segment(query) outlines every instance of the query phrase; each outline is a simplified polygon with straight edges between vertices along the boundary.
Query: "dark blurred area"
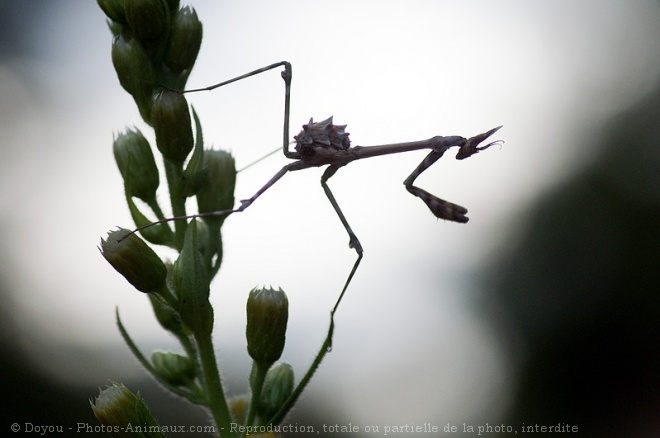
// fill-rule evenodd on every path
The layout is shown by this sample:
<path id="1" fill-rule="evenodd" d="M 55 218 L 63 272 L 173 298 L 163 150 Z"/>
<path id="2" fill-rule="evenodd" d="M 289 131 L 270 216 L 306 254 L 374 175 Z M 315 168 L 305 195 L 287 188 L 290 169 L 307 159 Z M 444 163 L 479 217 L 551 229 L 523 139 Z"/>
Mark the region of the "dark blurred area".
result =
<path id="1" fill-rule="evenodd" d="M 0 6 L 2 9 L 2 14 L 0 14 L 0 54 L 3 58 L 14 57 L 24 57 L 33 56 L 36 51 L 37 40 L 32 38 L 25 38 L 26 32 L 33 30 L 34 23 L 38 21 L 39 15 L 44 13 L 48 10 L 42 6 L 29 5 L 27 2 L 16 2 L 9 0 L 0 0 Z"/>
<path id="2" fill-rule="evenodd" d="M 516 364 L 514 386 L 515 399 L 504 424 L 547 425 L 568 424 L 579 427 L 579 437 L 660 437 L 660 240 L 660 89 L 656 89 L 640 102 L 610 120 L 604 120 L 597 132 L 575 133 L 596 153 L 591 164 L 538 199 L 531 209 L 523 231 L 509 237 L 517 243 L 505 254 L 497 255 L 484 289 L 483 309 L 501 330 L 506 348 Z"/>

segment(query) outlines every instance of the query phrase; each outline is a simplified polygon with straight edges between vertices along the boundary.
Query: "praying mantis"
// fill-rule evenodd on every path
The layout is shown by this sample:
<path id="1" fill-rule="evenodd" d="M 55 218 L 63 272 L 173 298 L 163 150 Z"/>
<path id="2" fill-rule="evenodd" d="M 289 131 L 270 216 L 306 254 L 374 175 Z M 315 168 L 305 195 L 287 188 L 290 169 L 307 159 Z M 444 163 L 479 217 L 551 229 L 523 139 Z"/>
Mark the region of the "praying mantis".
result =
<path id="1" fill-rule="evenodd" d="M 331 320 L 358 268 L 363 257 L 363 246 L 352 229 L 328 185 L 328 181 L 341 168 L 354 161 L 384 155 L 400 153 L 424 149 L 430 149 L 429 153 L 404 181 L 404 185 L 408 192 L 422 200 L 437 218 L 460 223 L 468 223 L 467 209 L 461 206 L 444 200 L 414 185 L 414 181 L 427 169 L 440 159 L 449 148 L 458 147 L 457 159 L 462 160 L 501 142 L 496 141 L 480 146 L 482 142 L 499 130 L 500 126 L 467 139 L 460 136 L 436 136 L 425 140 L 374 146 L 350 146 L 349 134 L 345 131 L 346 125 L 334 125 L 332 117 L 317 123 L 311 119 L 294 138 L 295 142 L 295 150 L 290 150 L 289 124 L 291 97 L 292 65 L 286 61 L 281 61 L 207 87 L 181 91 L 183 93 L 210 91 L 241 80 L 278 68 L 283 68 L 281 73 L 285 86 L 284 119 L 282 152 L 288 159 L 296 160 L 284 166 L 250 198 L 241 200 L 239 206 L 232 209 L 175 217 L 155 222 L 148 226 L 170 221 L 209 217 L 220 217 L 244 211 L 258 198 L 288 173 L 309 168 L 327 166 L 320 181 L 324 191 L 349 236 L 349 247 L 356 251 L 357 257 L 331 312 Z"/>

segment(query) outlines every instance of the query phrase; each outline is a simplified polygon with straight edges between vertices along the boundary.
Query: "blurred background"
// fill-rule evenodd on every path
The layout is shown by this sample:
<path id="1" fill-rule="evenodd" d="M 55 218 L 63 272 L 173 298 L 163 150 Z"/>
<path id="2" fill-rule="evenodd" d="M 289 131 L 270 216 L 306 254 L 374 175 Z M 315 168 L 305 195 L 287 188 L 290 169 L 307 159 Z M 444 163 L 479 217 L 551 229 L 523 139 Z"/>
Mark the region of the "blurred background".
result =
<path id="1" fill-rule="evenodd" d="M 445 156 L 418 180 L 420 187 L 469 209 L 469 225 L 438 221 L 401 185 L 425 152 L 365 160 L 341 169 L 329 184 L 365 249 L 365 258 L 337 314 L 334 347 L 288 422 L 299 425 L 352 424 L 362 428 L 413 425 L 472 427 L 503 425 L 520 432 L 523 426 L 568 424 L 593 437 L 646 437 L 660 434 L 660 296 L 660 67 L 660 3 L 651 0 L 517 1 L 192 2 L 204 26 L 204 41 L 188 87 L 207 86 L 283 59 L 293 63 L 291 134 L 312 117 L 348 124 L 353 146 L 425 139 L 434 135 L 474 135 L 503 124 L 496 137 L 506 143 L 461 162 Z M 61 425 L 72 435 L 78 423 L 96 424 L 87 401 L 114 380 L 142 393 L 162 424 L 207 424 L 207 414 L 157 389 L 124 346 L 113 319 L 118 307 L 127 328 L 144 351 L 177 348 L 154 320 L 147 298 L 136 291 L 103 260 L 96 247 L 110 228 L 132 226 L 112 152 L 113 134 L 133 125 L 148 133 L 130 96 L 119 87 L 110 59 L 111 36 L 97 2 L 1 2 L 0 23 L 0 318 L 3 370 L 2 431 L 12 424 Z M 250 363 L 244 346 L 245 302 L 249 290 L 259 284 L 280 286 L 289 294 L 291 316 L 284 359 L 302 376 L 325 336 L 330 310 L 355 258 L 344 230 L 319 186 L 320 169 L 288 174 L 247 211 L 226 221 L 224 265 L 212 288 L 219 360 L 229 392 L 245 393 Z M 231 150 L 240 168 L 280 145 L 284 84 L 273 71 L 218 90 L 188 96 L 201 118 L 207 145 Z M 287 161 L 279 154 L 239 174 L 236 198 L 248 198 Z"/>

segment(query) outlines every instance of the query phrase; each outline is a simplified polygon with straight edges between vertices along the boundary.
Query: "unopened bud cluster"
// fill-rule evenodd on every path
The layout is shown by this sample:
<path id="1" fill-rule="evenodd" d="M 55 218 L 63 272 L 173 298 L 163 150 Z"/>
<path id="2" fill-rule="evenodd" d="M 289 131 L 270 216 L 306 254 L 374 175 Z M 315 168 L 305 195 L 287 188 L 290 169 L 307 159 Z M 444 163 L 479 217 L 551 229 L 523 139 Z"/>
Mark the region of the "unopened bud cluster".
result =
<path id="1" fill-rule="evenodd" d="M 112 60 L 122 87 L 133 96 L 144 120 L 150 124 L 153 95 L 162 85 L 174 89 L 182 89 L 192 69 L 201 45 L 203 30 L 196 13 L 190 6 L 179 8 L 179 2 L 170 0 L 98 0 L 99 5 L 109 19 L 109 26 L 114 36 L 112 48 Z"/>
<path id="2" fill-rule="evenodd" d="M 226 151 L 205 150 L 200 120 L 182 92 L 201 46 L 202 25 L 192 7 L 179 7 L 179 0 L 96 0 L 106 16 L 112 35 L 112 60 L 120 85 L 133 97 L 142 118 L 154 131 L 153 136 L 146 136 L 134 126 L 114 135 L 113 146 L 114 158 L 121 175 L 129 211 L 138 228 L 132 231 L 121 228 L 110 232 L 99 244 L 102 255 L 131 285 L 148 296 L 157 322 L 180 342 L 183 352 L 155 351 L 149 356 L 141 352 L 117 315 L 117 322 L 122 336 L 138 360 L 164 387 L 196 404 L 208 407 L 220 429 L 228 430 L 232 421 L 252 425 L 280 421 L 295 399 L 293 368 L 285 363 L 276 364 L 284 350 L 288 317 L 288 298 L 281 289 L 255 288 L 249 294 L 247 302 L 247 351 L 254 361 L 253 372 L 250 377 L 251 398 L 225 400 L 212 342 L 214 314 L 210 301 L 210 282 L 219 269 L 222 259 L 221 225 L 234 208 L 234 193 L 237 173 L 233 156 Z M 135 436 L 125 434 L 127 425 L 136 424 L 155 427 L 141 437 L 163 437 L 141 397 L 119 383 L 102 390 L 92 404 L 95 416 L 115 436 Z M 318 146 L 345 150 L 350 143 L 344 126 L 333 125 L 332 118 L 318 123 L 310 122 L 297 138 L 299 147 L 311 150 Z M 171 206 L 161 209 L 160 174 L 154 152 L 161 153 Z M 169 247 L 179 255 L 171 260 L 162 259 L 146 242 Z M 187 200 L 195 196 L 201 217 L 188 222 Z M 290 84 L 290 66 L 282 76 Z M 146 205 L 155 217 L 142 213 Z"/>

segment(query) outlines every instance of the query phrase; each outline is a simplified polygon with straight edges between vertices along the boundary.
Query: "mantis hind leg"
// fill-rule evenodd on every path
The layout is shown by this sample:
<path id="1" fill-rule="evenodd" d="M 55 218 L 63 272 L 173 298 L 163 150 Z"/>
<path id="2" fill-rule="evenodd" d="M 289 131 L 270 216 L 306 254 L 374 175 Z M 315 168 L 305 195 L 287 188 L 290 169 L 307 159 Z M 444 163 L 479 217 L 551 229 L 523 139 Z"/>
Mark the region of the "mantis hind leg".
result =
<path id="1" fill-rule="evenodd" d="M 333 318 L 336 311 L 345 293 L 357 270 L 363 256 L 363 248 L 359 240 L 351 228 L 347 220 L 338 204 L 327 183 L 327 180 L 332 177 L 341 166 L 335 165 L 330 165 L 323 174 L 321 180 L 321 184 L 329 200 L 347 232 L 349 236 L 349 247 L 354 249 L 358 256 L 348 276 L 337 301 L 331 313 L 331 328 L 334 325 Z M 331 347 L 331 341 L 330 343 L 328 347 Z"/>
<path id="2" fill-rule="evenodd" d="M 284 118 L 283 141 L 283 152 L 286 157 L 291 158 L 299 158 L 298 154 L 289 150 L 289 128 L 290 106 L 290 92 L 292 77 L 292 67 L 290 63 L 286 61 L 281 61 L 244 74 L 236 77 L 207 87 L 183 91 L 186 93 L 204 91 L 210 91 L 221 87 L 268 71 L 280 67 L 285 67 L 281 74 L 285 84 L 285 99 Z"/>

